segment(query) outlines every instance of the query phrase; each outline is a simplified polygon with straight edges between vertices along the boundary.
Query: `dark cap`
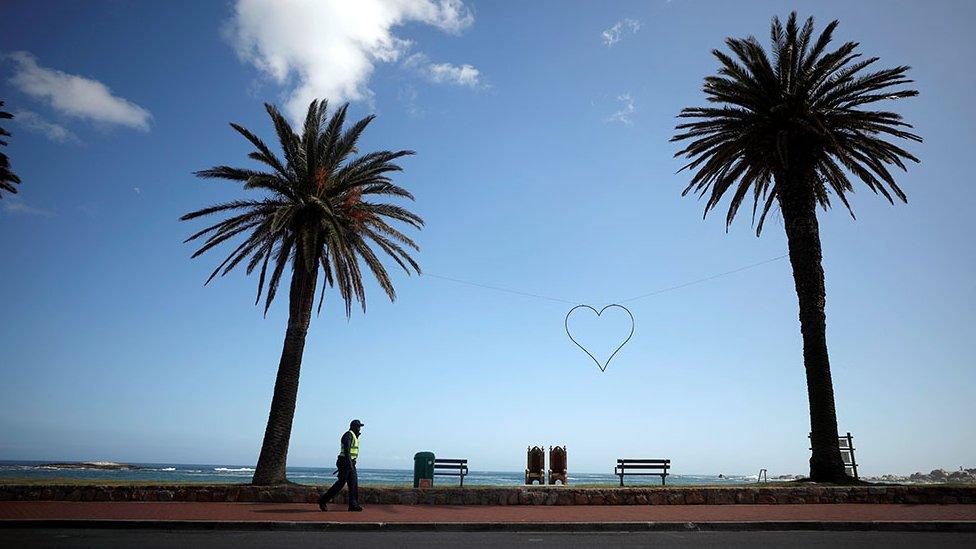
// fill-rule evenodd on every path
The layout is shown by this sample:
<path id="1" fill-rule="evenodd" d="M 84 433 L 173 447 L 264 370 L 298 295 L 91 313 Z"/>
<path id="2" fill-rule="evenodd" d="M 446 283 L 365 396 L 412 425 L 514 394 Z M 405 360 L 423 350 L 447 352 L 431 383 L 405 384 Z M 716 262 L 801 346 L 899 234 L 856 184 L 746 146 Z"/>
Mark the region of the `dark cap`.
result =
<path id="1" fill-rule="evenodd" d="M 365 426 L 365 423 L 362 422 L 358 419 L 354 419 L 350 424 L 350 429 L 360 426 Z"/>

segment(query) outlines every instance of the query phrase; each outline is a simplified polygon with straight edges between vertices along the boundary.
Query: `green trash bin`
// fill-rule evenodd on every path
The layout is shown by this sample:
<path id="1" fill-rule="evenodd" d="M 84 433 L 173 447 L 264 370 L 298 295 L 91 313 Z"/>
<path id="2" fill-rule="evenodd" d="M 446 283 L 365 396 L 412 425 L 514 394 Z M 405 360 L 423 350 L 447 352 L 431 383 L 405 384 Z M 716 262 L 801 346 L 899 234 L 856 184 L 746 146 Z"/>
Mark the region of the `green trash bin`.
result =
<path id="1" fill-rule="evenodd" d="M 413 484 L 414 488 L 419 488 L 421 479 L 430 479 L 433 486 L 434 466 L 435 455 L 431 452 L 419 452 L 415 454 L 414 475 Z"/>

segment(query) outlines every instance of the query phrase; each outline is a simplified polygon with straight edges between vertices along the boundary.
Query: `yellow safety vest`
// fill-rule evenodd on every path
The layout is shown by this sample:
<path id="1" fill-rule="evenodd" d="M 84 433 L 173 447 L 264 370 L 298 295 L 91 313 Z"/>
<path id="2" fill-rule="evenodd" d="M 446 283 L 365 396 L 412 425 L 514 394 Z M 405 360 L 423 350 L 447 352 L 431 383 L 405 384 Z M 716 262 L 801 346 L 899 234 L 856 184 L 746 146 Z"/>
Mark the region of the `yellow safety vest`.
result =
<path id="1" fill-rule="evenodd" d="M 350 459 L 355 460 L 358 458 L 359 448 L 358 436 L 352 430 L 348 431 L 351 435 L 352 439 L 350 449 Z M 340 440 L 340 448 L 339 457 L 343 457 L 344 455 Z"/>

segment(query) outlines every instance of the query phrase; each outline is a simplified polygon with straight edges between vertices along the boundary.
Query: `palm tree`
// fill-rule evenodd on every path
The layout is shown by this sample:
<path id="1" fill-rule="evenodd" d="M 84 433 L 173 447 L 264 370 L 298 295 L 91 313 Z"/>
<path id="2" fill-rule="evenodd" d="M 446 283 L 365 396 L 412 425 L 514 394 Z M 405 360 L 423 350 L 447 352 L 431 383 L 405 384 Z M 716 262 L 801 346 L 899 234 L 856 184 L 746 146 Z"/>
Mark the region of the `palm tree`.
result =
<path id="1" fill-rule="evenodd" d="M 183 215 L 184 221 L 221 213 L 229 216 L 191 235 L 185 242 L 205 239 L 193 258 L 241 234 L 244 239 L 208 277 L 207 283 L 246 262 L 246 274 L 259 270 L 256 304 L 260 302 L 267 281 L 264 310 L 266 316 L 285 271 L 290 267 L 289 316 L 266 431 L 252 483 L 259 485 L 286 484 L 285 467 L 297 396 L 300 369 L 320 269 L 323 276 L 318 307 L 320 313 L 326 288 L 337 286 L 349 317 L 354 299 L 365 309 L 362 261 L 392 301 L 396 296 L 390 277 L 373 247 L 392 258 L 404 271 L 420 273 L 420 267 L 403 246 L 419 251 L 415 242 L 389 222 L 401 222 L 419 229 L 424 225 L 420 217 L 400 206 L 367 200 L 371 196 L 414 199 L 406 189 L 393 184 L 389 174 L 402 170 L 394 161 L 414 153 L 406 150 L 359 153 L 355 143 L 374 117 L 369 116 L 343 130 L 348 104 L 339 108 L 326 123 L 326 101 L 312 101 L 299 136 L 274 106 L 266 104 L 285 158 L 279 158 L 252 132 L 234 123 L 230 125 L 257 149 L 247 156 L 265 165 L 268 171 L 219 166 L 195 173 L 198 177 L 226 179 L 243 183 L 243 188 L 264 193 L 259 198 L 226 202 Z"/>
<path id="2" fill-rule="evenodd" d="M 4 153 L 0 152 L 0 199 L 3 195 L 2 190 L 13 194 L 17 194 L 17 189 L 14 185 L 20 183 L 20 179 L 10 169 L 10 163 L 8 158 Z M 7 112 L 0 110 L 0 119 L 12 119 L 13 115 Z M 0 126 L 0 137 L 10 136 L 11 134 Z M 6 146 L 7 142 L 0 139 L 0 145 Z M 4 101 L 0 101 L 0 108 L 4 106 Z"/>
<path id="3" fill-rule="evenodd" d="M 690 142 L 674 155 L 690 161 L 682 168 L 695 172 L 683 195 L 693 191 L 700 197 L 709 194 L 704 210 L 706 215 L 732 190 L 726 221 L 727 230 L 743 201 L 753 198 L 753 222 L 760 212 L 756 233 L 760 235 L 768 213 L 777 204 L 782 215 L 798 301 L 811 423 L 810 480 L 849 483 L 839 451 L 834 397 L 826 342 L 825 287 L 816 207 L 829 208 L 832 194 L 852 213 L 847 194 L 853 191 L 851 176 L 893 204 L 895 198 L 908 201 L 889 170 L 892 165 L 906 171 L 905 161 L 919 162 L 915 156 L 890 141 L 895 138 L 921 142 L 897 113 L 864 108 L 879 102 L 916 96 L 919 92 L 903 87 L 913 81 L 906 78 L 907 66 L 867 71 L 879 58 L 863 58 L 852 41 L 832 51 L 827 51 L 838 21 L 832 21 L 814 41 L 812 17 L 799 29 L 795 11 L 783 26 L 777 17 L 771 21 L 771 60 L 755 37 L 725 39 L 732 56 L 716 49 L 712 52 L 721 65 L 716 76 L 706 76 L 703 90 L 712 106 L 684 108 L 678 117 L 693 120 L 677 125 L 673 140 Z"/>

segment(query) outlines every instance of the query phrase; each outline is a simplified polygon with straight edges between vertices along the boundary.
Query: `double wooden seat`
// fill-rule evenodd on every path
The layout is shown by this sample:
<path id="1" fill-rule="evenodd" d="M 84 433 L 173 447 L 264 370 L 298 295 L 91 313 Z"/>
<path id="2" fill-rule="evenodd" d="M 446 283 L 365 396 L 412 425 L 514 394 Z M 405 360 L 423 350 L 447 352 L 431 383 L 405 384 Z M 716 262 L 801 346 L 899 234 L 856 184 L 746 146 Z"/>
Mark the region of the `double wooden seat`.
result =
<path id="1" fill-rule="evenodd" d="M 463 486 L 463 479 L 468 473 L 467 459 L 442 459 L 436 458 L 434 461 L 434 476 L 457 476 L 460 480 L 460 486 Z"/>
<path id="2" fill-rule="evenodd" d="M 670 463 L 670 459 L 618 459 L 614 474 L 620 477 L 620 486 L 624 486 L 624 475 L 643 476 L 660 476 L 662 485 L 665 485 L 665 480 L 669 473 Z"/>

